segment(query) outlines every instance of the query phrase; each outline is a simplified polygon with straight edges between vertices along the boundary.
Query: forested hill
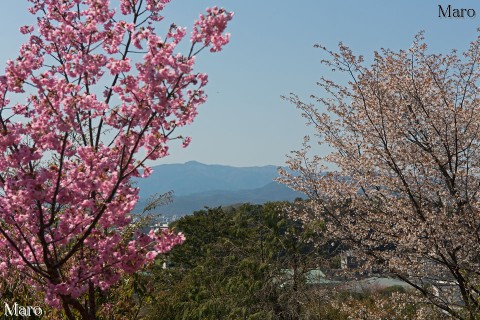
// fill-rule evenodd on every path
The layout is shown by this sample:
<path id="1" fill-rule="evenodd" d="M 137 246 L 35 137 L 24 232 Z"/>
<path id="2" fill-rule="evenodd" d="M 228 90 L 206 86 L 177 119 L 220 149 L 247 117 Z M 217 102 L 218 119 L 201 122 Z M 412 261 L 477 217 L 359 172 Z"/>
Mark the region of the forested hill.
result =
<path id="1" fill-rule="evenodd" d="M 302 194 L 293 191 L 288 188 L 273 181 L 278 175 L 277 167 L 272 165 L 259 167 L 236 167 L 221 165 L 208 165 L 192 161 L 182 164 L 167 164 L 153 167 L 154 172 L 146 179 L 137 180 L 137 185 L 140 189 L 140 200 L 136 210 L 137 212 L 142 210 L 151 195 L 157 193 L 161 194 L 170 191 L 174 191 L 174 200 L 172 204 L 159 208 L 159 212 L 169 215 L 184 215 L 203 208 L 207 206 L 211 207 L 248 202 L 254 204 L 259 204 L 271 201 L 292 200 L 297 197 L 302 197 Z"/>

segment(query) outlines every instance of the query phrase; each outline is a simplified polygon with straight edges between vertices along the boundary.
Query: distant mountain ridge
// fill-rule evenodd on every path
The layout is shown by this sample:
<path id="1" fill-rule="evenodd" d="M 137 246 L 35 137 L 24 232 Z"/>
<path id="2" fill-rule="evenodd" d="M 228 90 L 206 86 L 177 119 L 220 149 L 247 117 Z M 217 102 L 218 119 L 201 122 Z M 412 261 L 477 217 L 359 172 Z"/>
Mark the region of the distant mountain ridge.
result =
<path id="1" fill-rule="evenodd" d="M 210 191 L 219 190 L 230 190 L 228 191 L 251 189 L 262 187 L 271 182 L 278 176 L 278 167 L 272 165 L 257 167 L 235 167 L 223 165 L 209 165 L 194 161 L 190 161 L 183 164 L 166 164 L 153 167 L 153 173 L 146 179 L 141 179 L 137 181 L 140 188 L 140 197 L 145 198 L 156 192 L 163 193 L 173 190 L 176 196 L 181 196 Z"/>
<path id="2" fill-rule="evenodd" d="M 142 211 L 149 197 L 154 193 L 162 194 L 170 191 L 174 191 L 174 200 L 172 204 L 158 208 L 159 212 L 166 215 L 180 215 L 189 214 L 206 206 L 211 207 L 222 206 L 246 202 L 258 204 L 273 201 L 292 200 L 297 197 L 302 197 L 301 193 L 296 192 L 283 185 L 273 181 L 279 176 L 278 167 L 271 165 L 255 167 L 236 167 L 221 165 L 208 165 L 193 161 L 182 164 L 166 164 L 153 167 L 153 172 L 148 178 L 135 180 L 140 190 L 140 199 L 135 211 L 138 212 Z"/>

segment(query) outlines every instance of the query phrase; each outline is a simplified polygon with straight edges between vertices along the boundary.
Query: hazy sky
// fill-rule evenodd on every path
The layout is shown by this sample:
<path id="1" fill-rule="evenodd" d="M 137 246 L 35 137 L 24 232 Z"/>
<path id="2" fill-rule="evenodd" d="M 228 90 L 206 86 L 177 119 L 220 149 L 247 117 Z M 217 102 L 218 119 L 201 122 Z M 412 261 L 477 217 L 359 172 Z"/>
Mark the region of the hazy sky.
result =
<path id="1" fill-rule="evenodd" d="M 299 112 L 291 105 L 279 98 L 292 92 L 308 99 L 309 95 L 317 93 L 316 81 L 328 70 L 318 62 L 326 56 L 318 49 L 314 49 L 312 45 L 319 43 L 334 49 L 340 41 L 351 47 L 355 53 L 364 54 L 368 60 L 374 51 L 383 47 L 396 50 L 409 48 L 416 33 L 424 29 L 430 52 L 445 53 L 454 48 L 462 50 L 479 34 L 476 29 L 480 26 L 480 0 L 452 0 L 448 1 L 430 0 L 300 0 L 294 1 L 274 0 L 239 0 L 235 1 L 191 0 L 172 0 L 165 12 L 166 21 L 190 28 L 194 19 L 208 6 L 218 5 L 236 13 L 230 26 L 231 42 L 222 52 L 215 54 L 203 54 L 198 59 L 197 70 L 209 74 L 210 83 L 207 88 L 210 100 L 199 109 L 199 114 L 194 124 L 183 130 L 182 134 L 193 136 L 193 141 L 187 149 L 171 147 L 171 155 L 158 163 L 181 163 L 192 160 L 203 162 L 238 166 L 267 165 L 283 165 L 289 151 L 300 147 L 304 135 L 307 131 Z M 27 0 L 1 1 L 4 8 L 0 10 L 0 37 L 3 41 L 0 56 L 2 69 L 7 58 L 15 58 L 20 39 L 17 27 L 29 23 L 32 19 L 25 10 Z M 472 8 L 477 12 L 477 17 L 460 19 L 438 18 L 438 4 L 445 8 L 450 4 L 452 8 Z"/>

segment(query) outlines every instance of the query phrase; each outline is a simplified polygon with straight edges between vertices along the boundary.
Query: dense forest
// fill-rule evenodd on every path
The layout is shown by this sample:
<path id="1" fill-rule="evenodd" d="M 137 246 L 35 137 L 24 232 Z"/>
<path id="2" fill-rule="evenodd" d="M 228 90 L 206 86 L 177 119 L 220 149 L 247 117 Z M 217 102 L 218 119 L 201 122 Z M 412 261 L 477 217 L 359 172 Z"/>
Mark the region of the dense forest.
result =
<path id="1" fill-rule="evenodd" d="M 401 286 L 377 286 L 353 289 L 352 285 L 359 276 L 359 269 L 341 270 L 340 265 L 341 254 L 344 248 L 339 240 L 330 238 L 321 222 L 306 224 L 290 218 L 292 210 L 308 210 L 300 199 L 293 202 L 275 202 L 258 205 L 245 204 L 223 208 L 206 208 L 181 218 L 170 225 L 176 232 L 182 232 L 186 238 L 185 242 L 163 255 L 158 256 L 155 263 L 134 274 L 123 276 L 117 285 L 106 291 L 97 291 L 96 300 L 100 319 L 149 320 L 188 319 L 362 319 L 410 319 L 442 316 L 421 303 L 421 299 L 409 300 L 415 294 Z M 14 287 L 4 280 L 3 289 L 5 302 L 16 302 L 20 305 L 38 304 L 42 299 L 35 298 L 19 276 Z M 43 319 L 61 319 L 64 315 L 46 305 L 40 305 L 44 311 Z M 139 227 L 149 228 L 156 222 L 151 215 L 140 219 L 132 230 Z M 128 233 L 123 236 L 127 238 L 133 235 Z"/>
<path id="2" fill-rule="evenodd" d="M 255 205 L 246 204 L 224 208 L 206 208 L 183 217 L 170 226 L 177 232 L 182 232 L 186 238 L 185 242 L 163 255 L 158 256 L 155 263 L 132 275 L 124 276 L 117 285 L 104 292 L 97 291 L 97 302 L 100 319 L 166 319 L 362 319 L 408 319 L 419 318 L 423 315 L 441 317 L 419 302 L 406 301 L 414 294 L 400 286 L 353 289 L 351 285 L 359 270 L 340 270 L 341 242 L 326 235 L 323 223 L 306 224 L 288 217 L 291 210 L 307 210 L 300 199 L 292 203 L 280 202 Z M 19 278 L 18 285 L 3 297 L 10 301 L 14 301 L 28 305 L 31 296 Z M 44 305 L 45 314 L 43 318 L 60 319 L 62 315 Z M 151 225 L 155 221 L 145 218 L 138 224 Z"/>

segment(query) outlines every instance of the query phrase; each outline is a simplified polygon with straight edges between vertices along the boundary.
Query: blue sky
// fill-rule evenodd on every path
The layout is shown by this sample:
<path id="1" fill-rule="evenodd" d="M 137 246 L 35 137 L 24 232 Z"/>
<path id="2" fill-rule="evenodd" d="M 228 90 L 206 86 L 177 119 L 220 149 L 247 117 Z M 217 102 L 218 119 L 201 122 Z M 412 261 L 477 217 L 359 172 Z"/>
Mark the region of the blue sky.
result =
<path id="1" fill-rule="evenodd" d="M 282 100 L 280 96 L 293 92 L 308 100 L 309 95 L 319 92 L 315 84 L 322 74 L 328 74 L 328 70 L 319 63 L 325 57 L 319 49 L 314 49 L 312 45 L 319 43 L 333 49 L 341 41 L 351 47 L 355 53 L 362 54 L 368 59 L 374 51 L 383 47 L 395 50 L 409 48 L 415 34 L 424 29 L 431 53 L 448 53 L 452 48 L 465 49 L 479 34 L 476 29 L 480 26 L 480 2 L 472 0 L 453 0 L 449 1 L 431 0 L 338 0 L 334 1 L 314 0 L 285 1 L 261 0 L 214 1 L 210 0 L 172 0 L 165 12 L 166 22 L 190 27 L 193 21 L 207 6 L 218 5 L 236 13 L 229 30 L 232 35 L 230 44 L 221 52 L 216 54 L 203 54 L 198 59 L 198 71 L 209 73 L 210 82 L 207 89 L 209 101 L 199 109 L 199 115 L 194 123 L 180 133 L 192 136 L 193 140 L 188 148 L 171 147 L 171 156 L 155 163 L 181 163 L 192 160 L 213 164 L 223 164 L 236 166 L 283 165 L 289 151 L 300 147 L 304 136 L 308 131 L 301 116 L 294 106 Z M 18 26 L 31 23 L 32 19 L 26 11 L 27 0 L 10 1 L 9 8 L 0 10 L 0 37 L 3 43 L 0 53 L 0 62 L 2 66 L 8 58 L 14 58 L 21 39 L 18 32 Z M 438 4 L 447 7 L 449 3 L 454 8 L 473 8 L 477 14 L 476 18 L 450 19 L 438 18 Z"/>

